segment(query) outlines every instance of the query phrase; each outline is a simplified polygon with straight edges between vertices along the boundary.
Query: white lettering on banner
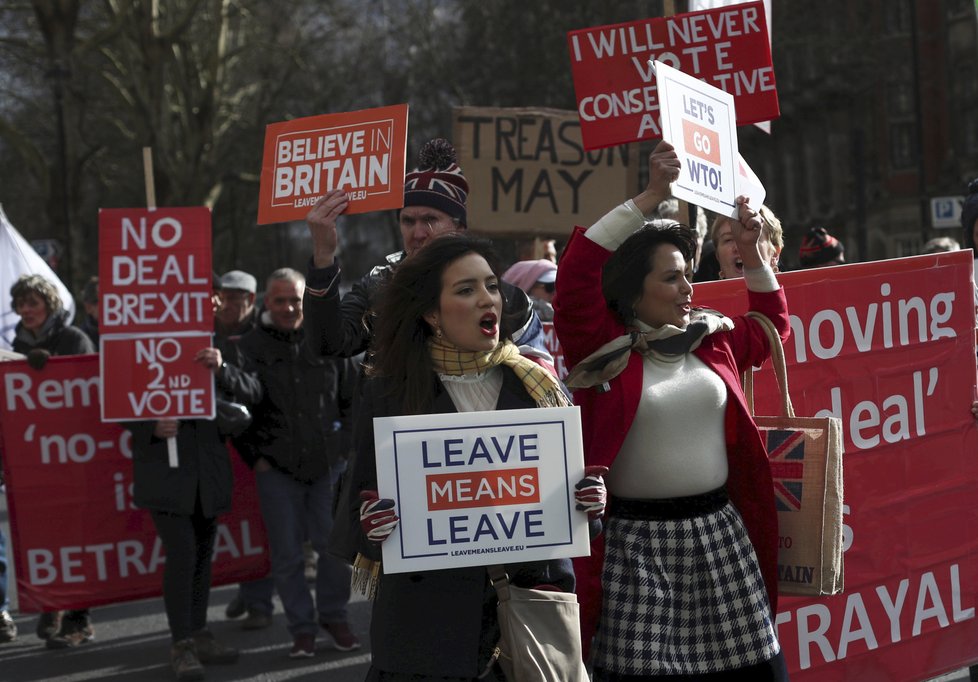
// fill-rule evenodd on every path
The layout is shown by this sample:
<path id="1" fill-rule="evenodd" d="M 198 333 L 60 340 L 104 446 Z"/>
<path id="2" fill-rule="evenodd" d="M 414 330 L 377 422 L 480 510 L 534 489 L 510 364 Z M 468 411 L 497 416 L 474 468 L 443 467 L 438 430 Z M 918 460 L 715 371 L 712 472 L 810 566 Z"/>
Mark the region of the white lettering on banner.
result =
<path id="1" fill-rule="evenodd" d="M 206 390 L 202 388 L 193 389 L 181 388 L 171 388 L 146 391 L 138 393 L 130 392 L 126 394 L 131 408 L 135 417 L 154 415 L 161 416 L 174 411 L 183 414 L 206 414 L 205 404 Z"/>
<path id="2" fill-rule="evenodd" d="M 163 217 L 154 222 L 150 232 L 151 238 L 155 246 L 162 249 L 169 248 L 178 243 L 182 237 L 182 224 L 173 217 Z M 131 248 L 129 244 L 130 238 L 134 241 L 137 249 L 143 250 L 147 249 L 147 218 L 144 216 L 139 218 L 138 227 L 134 226 L 130 218 L 126 217 L 122 218 L 122 249 L 127 251 Z"/>
<path id="3" fill-rule="evenodd" d="M 911 582 L 909 578 L 901 580 L 892 596 L 885 585 L 877 586 L 873 592 L 854 592 L 846 595 L 846 605 L 836 647 L 826 634 L 833 623 L 830 609 L 822 603 L 809 604 L 792 611 L 778 613 L 776 620 L 777 627 L 792 622 L 796 622 L 799 668 L 804 670 L 812 666 L 813 646 L 825 663 L 846 658 L 852 644 L 862 641 L 869 650 L 879 648 L 879 642 L 884 633 L 876 631 L 867 605 L 873 609 L 881 608 L 889 623 L 888 642 L 897 643 L 903 636 L 900 619 L 905 607 L 913 604 L 914 609 L 910 637 L 916 637 L 922 634 L 926 622 L 935 621 L 937 628 L 942 629 L 975 617 L 975 607 L 962 609 L 962 595 L 959 564 L 951 564 L 946 577 L 941 575 L 941 584 L 933 571 L 922 573 L 917 584 L 915 600 L 907 602 Z M 950 615 L 944 604 L 950 599 Z M 780 637 L 783 647 L 789 643 Z M 878 617 L 876 627 L 883 625 Z"/>
<path id="4" fill-rule="evenodd" d="M 28 373 L 10 372 L 5 375 L 4 388 L 7 410 L 13 412 L 20 408 L 29 410 L 42 409 L 60 409 L 80 407 L 87 407 L 98 404 L 99 392 L 99 377 L 66 379 L 62 381 L 51 379 L 40 381 L 35 389 L 33 379 Z"/>
<path id="5" fill-rule="evenodd" d="M 132 293 L 121 294 L 108 292 L 103 295 L 100 304 L 104 310 L 102 320 L 106 326 L 118 326 L 128 324 L 155 325 L 169 322 L 178 323 L 196 320 L 201 322 L 204 318 L 205 306 L 211 305 L 210 293 L 205 290 L 195 292 L 176 292 L 170 293 L 160 292 L 136 294 Z"/>
<path id="6" fill-rule="evenodd" d="M 935 367 L 928 369 L 928 382 L 926 393 L 923 386 L 923 370 L 914 371 L 912 377 L 912 414 L 906 397 L 897 393 L 882 400 L 882 410 L 872 401 L 866 400 L 858 402 L 849 413 L 848 419 L 844 418 L 841 387 L 834 387 L 830 390 L 831 408 L 818 411 L 815 417 L 838 417 L 842 420 L 851 441 L 856 447 L 863 450 L 878 447 L 881 439 L 890 444 L 911 439 L 912 435 L 922 436 L 927 434 L 924 404 L 924 397 L 934 395 L 939 379 L 939 369 Z"/>
<path id="7" fill-rule="evenodd" d="M 686 45 L 714 41 L 724 37 L 734 37 L 760 32 L 757 8 L 750 7 L 718 13 L 688 15 L 666 21 L 669 45 Z M 588 39 L 584 47 L 591 49 L 587 59 L 593 57 L 599 59 L 635 54 L 664 49 L 667 44 L 656 41 L 652 35 L 652 23 L 641 25 L 610 27 L 571 36 L 571 48 L 575 62 L 584 60 L 580 38 L 582 34 Z"/>
<path id="8" fill-rule="evenodd" d="M 176 255 L 143 254 L 134 257 L 123 255 L 114 255 L 111 260 L 112 284 L 116 286 L 136 285 L 143 286 L 158 286 L 170 284 L 192 284 L 205 285 L 211 283 L 209 277 L 202 274 L 195 277 L 195 254 L 185 255 L 185 267 L 180 267 L 183 265 Z M 161 258 L 163 266 L 156 271 Z"/>
<path id="9" fill-rule="evenodd" d="M 141 540 L 123 540 L 118 542 L 79 546 L 65 546 L 57 548 L 31 548 L 26 551 L 29 584 L 34 585 L 49 585 L 55 583 L 76 583 L 105 582 L 137 575 L 147 575 L 157 573 L 166 561 L 158 536 L 149 549 Z M 252 543 L 249 521 L 243 519 L 237 529 L 238 541 L 226 524 L 218 524 L 213 562 L 226 555 L 234 559 L 264 553 L 264 547 Z"/>
<path id="10" fill-rule="evenodd" d="M 798 317 L 790 315 L 791 331 L 797 364 L 808 362 L 809 349 L 816 358 L 823 360 L 838 357 L 849 334 L 859 352 L 871 352 L 876 341 L 884 348 L 893 348 L 895 341 L 903 347 L 957 336 L 952 326 L 942 326 L 952 318 L 955 292 L 941 292 L 933 296 L 928 302 L 918 296 L 897 300 L 895 312 L 892 301 L 872 302 L 862 312 L 853 306 L 845 307 L 845 321 L 839 311 L 828 309 L 817 311 L 806 324 Z M 892 288 L 888 283 L 882 283 L 880 290 L 882 296 L 889 296 Z M 896 315 L 896 329 L 894 325 L 894 311 Z"/>
<path id="11" fill-rule="evenodd" d="M 313 194 L 320 195 L 331 189 L 352 189 L 389 184 L 390 169 L 389 167 L 390 155 L 384 154 L 363 156 L 358 158 L 335 159 L 312 164 L 305 164 L 294 166 L 279 166 L 275 170 L 274 198 L 279 199 L 298 194 Z"/>

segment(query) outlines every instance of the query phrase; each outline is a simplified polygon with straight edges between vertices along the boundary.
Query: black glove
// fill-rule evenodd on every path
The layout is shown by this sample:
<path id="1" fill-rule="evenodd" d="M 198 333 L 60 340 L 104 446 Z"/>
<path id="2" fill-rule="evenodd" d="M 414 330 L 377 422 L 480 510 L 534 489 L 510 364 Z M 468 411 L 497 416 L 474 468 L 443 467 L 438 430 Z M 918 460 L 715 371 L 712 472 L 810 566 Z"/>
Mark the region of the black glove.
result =
<path id="1" fill-rule="evenodd" d="M 51 354 L 48 350 L 37 348 L 30 350 L 27 354 L 27 363 L 34 369 L 40 371 L 45 367 Z"/>

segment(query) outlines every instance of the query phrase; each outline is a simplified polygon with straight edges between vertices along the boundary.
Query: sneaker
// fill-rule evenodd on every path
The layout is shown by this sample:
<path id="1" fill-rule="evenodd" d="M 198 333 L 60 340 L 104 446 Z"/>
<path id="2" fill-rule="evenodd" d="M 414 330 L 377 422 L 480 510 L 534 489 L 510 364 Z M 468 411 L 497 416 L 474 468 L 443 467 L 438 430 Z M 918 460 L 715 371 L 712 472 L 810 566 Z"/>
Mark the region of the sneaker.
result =
<path id="1" fill-rule="evenodd" d="M 90 616 L 87 611 L 77 612 L 69 611 L 63 616 L 59 630 L 47 640 L 46 645 L 48 649 L 59 649 L 74 648 L 93 641 L 95 637 L 94 630 Z"/>
<path id="2" fill-rule="evenodd" d="M 245 614 L 247 610 L 246 606 L 239 592 L 227 605 L 225 611 L 225 615 L 227 619 L 232 620 L 239 618 Z"/>
<path id="3" fill-rule="evenodd" d="M 36 629 L 36 634 L 39 639 L 46 640 L 59 631 L 63 613 L 59 611 L 41 613 L 39 617 Z"/>
<path id="4" fill-rule="evenodd" d="M 171 649 L 171 665 L 178 682 L 190 682 L 204 679 L 204 669 L 197 656 L 194 639 L 186 639 L 174 643 Z"/>
<path id="5" fill-rule="evenodd" d="M 348 623 L 344 622 L 338 622 L 336 623 L 322 623 L 322 626 L 332 638 L 334 643 L 334 648 L 340 651 L 351 651 L 361 648 L 361 642 L 350 630 Z"/>
<path id="6" fill-rule="evenodd" d="M 315 652 L 315 634 L 299 634 L 294 637 L 293 645 L 289 653 L 289 657 L 294 659 L 303 658 L 310 658 L 314 656 Z"/>
<path id="7" fill-rule="evenodd" d="M 228 664 L 235 663 L 239 657 L 239 650 L 222 644 L 215 639 L 213 634 L 207 630 L 203 630 L 193 635 L 197 658 L 203 665 L 220 664 Z"/>
<path id="8" fill-rule="evenodd" d="M 8 611 L 2 610 L 0 613 L 0 643 L 5 643 L 14 641 L 17 636 L 17 629 L 16 625 Z"/>
<path id="9" fill-rule="evenodd" d="M 272 617 L 271 615 L 255 609 L 248 609 L 248 616 L 242 621 L 241 626 L 243 630 L 258 630 L 268 628 L 272 623 Z"/>

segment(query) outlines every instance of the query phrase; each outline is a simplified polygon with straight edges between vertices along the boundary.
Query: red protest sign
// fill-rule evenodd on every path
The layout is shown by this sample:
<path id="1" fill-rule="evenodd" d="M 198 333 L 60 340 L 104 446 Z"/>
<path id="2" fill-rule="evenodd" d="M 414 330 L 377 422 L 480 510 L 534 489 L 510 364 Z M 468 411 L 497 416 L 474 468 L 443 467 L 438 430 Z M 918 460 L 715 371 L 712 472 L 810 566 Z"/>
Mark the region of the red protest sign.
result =
<path id="1" fill-rule="evenodd" d="M 211 222 L 209 209 L 202 207 L 186 208 L 140 209 L 100 209 L 99 217 L 100 334 L 123 334 L 213 330 L 211 246 Z"/>
<path id="2" fill-rule="evenodd" d="M 566 378 L 569 370 L 566 366 L 564 354 L 561 347 L 552 322 L 542 322 L 543 332 L 543 341 L 544 345 L 553 358 L 554 369 L 556 369 L 558 378 L 562 380 Z"/>
<path id="3" fill-rule="evenodd" d="M 127 430 L 99 419 L 98 359 L 97 355 L 53 357 L 42 371 L 32 370 L 25 361 L 0 362 L 0 438 L 12 537 L 7 552 L 15 567 L 20 611 L 31 612 L 81 608 L 160 595 L 165 557 L 149 514 L 132 506 L 131 436 Z M 234 453 L 230 454 L 235 473 L 233 510 L 220 519 L 213 561 L 213 584 L 218 585 L 267 576 L 269 559 L 253 475 Z"/>
<path id="4" fill-rule="evenodd" d="M 210 370 L 193 360 L 197 352 L 212 345 L 211 333 L 167 336 L 145 336 L 132 338 L 100 337 L 101 376 L 106 378 L 103 384 L 102 409 L 101 418 L 106 421 L 123 421 L 155 419 L 213 418 L 215 409 L 213 376 Z"/>
<path id="5" fill-rule="evenodd" d="M 841 417 L 845 437 L 844 474 L 845 592 L 823 599 L 780 598 L 777 632 L 794 680 L 826 682 L 928 679 L 974 661 L 978 622 L 974 616 L 978 587 L 978 510 L 973 502 L 978 495 L 978 431 L 970 409 L 976 379 L 972 259 L 969 251 L 779 274 L 789 302 L 793 335 L 785 346 L 791 395 L 797 414 Z M 743 312 L 746 305 L 742 279 L 695 285 L 694 302 L 732 314 Z M 780 413 L 772 372 L 766 369 L 757 374 L 757 414 Z M 781 565 L 781 579 L 807 580 L 806 572 Z M 776 478 L 791 479 L 791 470 L 775 470 Z"/>
<path id="6" fill-rule="evenodd" d="M 403 207 L 403 186 L 405 165 L 408 105 L 402 104 L 358 111 L 309 117 L 267 125 L 260 185 L 258 224 L 264 224 L 303 219 L 322 194 L 334 189 L 344 189 L 350 202 L 345 212 L 349 214 Z"/>
<path id="7" fill-rule="evenodd" d="M 726 91 L 735 97 L 738 126 L 776 118 L 780 115 L 763 3 L 759 0 L 728 7 L 578 30 L 568 33 L 568 46 L 584 146 L 589 150 L 662 136 L 658 112 L 659 104 L 655 79 L 649 60 L 658 60 Z"/>

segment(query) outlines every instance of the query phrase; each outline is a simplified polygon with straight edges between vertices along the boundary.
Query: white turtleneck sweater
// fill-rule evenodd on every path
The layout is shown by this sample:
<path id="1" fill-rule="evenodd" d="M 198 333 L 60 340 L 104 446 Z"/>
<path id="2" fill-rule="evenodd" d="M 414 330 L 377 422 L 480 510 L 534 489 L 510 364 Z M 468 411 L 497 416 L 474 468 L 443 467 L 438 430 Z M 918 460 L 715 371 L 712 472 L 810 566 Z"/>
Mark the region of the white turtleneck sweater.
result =
<path id="1" fill-rule="evenodd" d="M 719 376 L 690 352 L 672 361 L 649 357 L 643 358 L 643 391 L 634 420 L 606 479 L 609 492 L 617 497 L 637 499 L 660 499 L 700 494 L 721 487 L 727 480 L 728 468 L 724 429 L 724 417 L 727 401 L 726 388 Z M 643 226 L 645 218 L 631 200 L 606 214 L 584 235 L 608 250 L 615 250 L 636 230 Z M 765 264 L 762 268 L 744 270 L 748 289 L 755 291 L 776 291 L 779 286 L 771 268 Z"/>

